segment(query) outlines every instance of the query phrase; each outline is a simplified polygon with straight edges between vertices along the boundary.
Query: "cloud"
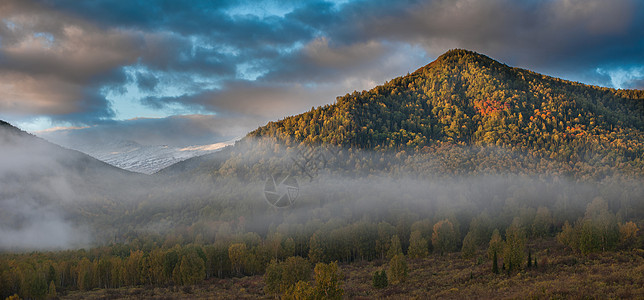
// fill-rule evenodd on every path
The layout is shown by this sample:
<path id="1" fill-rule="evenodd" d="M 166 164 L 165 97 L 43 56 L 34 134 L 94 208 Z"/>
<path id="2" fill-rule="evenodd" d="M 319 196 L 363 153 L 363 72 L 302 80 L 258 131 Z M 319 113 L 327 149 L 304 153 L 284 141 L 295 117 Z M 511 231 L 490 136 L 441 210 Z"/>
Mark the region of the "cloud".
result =
<path id="1" fill-rule="evenodd" d="M 199 2 L 188 5 L 164 1 L 24 1 L 10 0 L 0 3 L 0 117 L 17 121 L 44 116 L 52 120 L 54 125 L 75 126 L 105 124 L 132 117 L 131 110 L 140 111 L 140 117 L 155 117 L 176 114 L 217 114 L 232 122 L 248 119 L 267 121 L 298 113 L 311 107 L 330 103 L 338 96 L 354 90 L 366 89 L 421 67 L 451 48 L 466 48 L 486 54 L 505 63 L 568 79 L 607 86 L 641 87 L 636 76 L 620 84 L 618 71 L 644 64 L 644 4 L 635 0 L 617 0 L 609 2 L 594 0 L 511 1 L 507 0 L 349 1 L 339 4 L 328 1 L 255 1 L 243 4 L 236 1 Z"/>
<path id="2" fill-rule="evenodd" d="M 605 1 L 583 1 L 571 0 L 549 1 L 468 0 L 448 1 L 399 2 L 387 6 L 380 2 L 353 2 L 342 11 L 343 20 L 351 19 L 352 27 L 341 21 L 328 28 L 327 32 L 339 42 L 346 43 L 368 40 L 388 40 L 420 45 L 433 57 L 451 48 L 465 48 L 481 52 L 507 63 L 571 78 L 605 64 L 642 63 L 644 50 L 641 31 L 644 27 L 644 8 L 641 2 L 631 0 Z"/>
<path id="3" fill-rule="evenodd" d="M 310 105 L 319 104 L 320 98 L 328 99 L 334 94 L 315 87 L 307 87 L 300 85 L 287 85 L 265 84 L 257 82 L 240 80 L 226 82 L 221 89 L 207 91 L 190 96 L 172 97 L 151 97 L 144 99 L 144 103 L 150 106 L 157 107 L 169 106 L 176 103 L 180 103 L 203 107 L 207 110 L 216 111 L 230 117 L 252 117 L 265 122 L 277 117 L 285 117 L 300 112 L 304 109 L 310 108 Z"/>
<path id="4" fill-rule="evenodd" d="M 97 144 L 124 141 L 132 141 L 142 145 L 166 145 L 180 147 L 211 144 L 219 142 L 229 141 L 234 138 L 242 136 L 247 133 L 248 128 L 255 128 L 263 124 L 255 119 L 243 117 L 232 117 L 208 115 L 180 115 L 164 118 L 144 118 L 105 123 L 89 127 L 77 127 L 59 128 L 55 130 L 47 130 L 36 132 L 37 135 L 55 143 L 70 147 L 81 144 Z"/>
<path id="5" fill-rule="evenodd" d="M 638 67 L 608 69 L 598 68 L 597 73 L 609 76 L 611 81 L 612 85 L 617 88 L 636 88 L 641 87 L 644 80 L 644 66 L 636 66 Z"/>
<path id="6" fill-rule="evenodd" d="M 111 117 L 113 113 L 108 103 L 101 94 L 101 89 L 108 88 L 123 81 L 126 77 L 118 69 L 121 65 L 133 62 L 136 58 L 137 49 L 140 45 L 140 39 L 135 33 L 114 29 L 102 30 L 84 20 L 71 18 L 60 13 L 47 11 L 42 6 L 22 1 L 9 1 L 4 3 L 0 12 L 2 36 L 0 51 L 0 77 L 3 82 L 0 86 L 0 106 L 5 114 L 30 115 L 47 115 L 54 119 L 62 119 L 73 122 L 84 122 Z"/>
<path id="7" fill-rule="evenodd" d="M 156 87 L 159 82 L 158 78 L 152 74 L 148 73 L 137 72 L 136 75 L 136 80 L 137 86 L 141 89 L 145 91 L 153 91 Z"/>

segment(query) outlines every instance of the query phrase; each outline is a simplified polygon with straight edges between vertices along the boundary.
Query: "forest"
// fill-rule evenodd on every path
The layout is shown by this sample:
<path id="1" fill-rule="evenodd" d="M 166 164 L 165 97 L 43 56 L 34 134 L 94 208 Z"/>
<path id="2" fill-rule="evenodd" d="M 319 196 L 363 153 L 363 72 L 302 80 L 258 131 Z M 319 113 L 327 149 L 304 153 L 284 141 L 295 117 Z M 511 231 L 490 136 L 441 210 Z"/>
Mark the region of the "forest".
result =
<path id="1" fill-rule="evenodd" d="M 326 144 L 363 149 L 392 149 L 396 151 L 431 151 L 431 147 L 439 147 L 443 145 L 498 146 L 512 151 L 527 152 L 540 157 L 572 164 L 582 161 L 631 169 L 641 174 L 644 149 L 642 131 L 644 127 L 644 90 L 617 90 L 581 84 L 541 75 L 527 70 L 509 67 L 482 55 L 465 50 L 452 50 L 441 56 L 435 61 L 411 74 L 394 79 L 369 91 L 355 92 L 338 98 L 336 103 L 315 109 L 305 113 L 268 124 L 250 133 L 253 137 L 271 137 L 288 144 Z"/>
<path id="2" fill-rule="evenodd" d="M 7 249 L 0 251 L 0 298 L 18 297 L 27 299 L 105 297 L 148 297 L 187 297 L 318 299 L 359 298 L 398 298 L 405 295 L 463 298 L 479 295 L 506 297 L 565 298 L 583 295 L 585 284 L 596 285 L 596 291 L 613 298 L 644 298 L 644 164 L 644 91 L 608 89 L 571 82 L 504 65 L 472 51 L 453 50 L 413 73 L 392 80 L 369 91 L 357 92 L 337 98 L 335 103 L 265 125 L 220 152 L 184 161 L 150 176 L 135 177 L 129 186 L 110 181 L 98 191 L 92 190 L 84 203 L 62 203 L 66 219 L 88 230 L 92 239 L 77 249 Z M 267 188 L 270 179 L 278 182 L 293 177 L 296 183 L 290 185 L 289 206 L 274 206 L 266 194 L 287 192 Z M 559 288 L 550 276 L 569 276 L 575 284 Z M 611 275 L 574 279 L 585 268 Z M 143 294 L 141 287 L 161 294 Z M 120 191 L 115 195 L 105 195 L 111 189 Z M 510 282 L 520 290 L 508 290 Z"/>

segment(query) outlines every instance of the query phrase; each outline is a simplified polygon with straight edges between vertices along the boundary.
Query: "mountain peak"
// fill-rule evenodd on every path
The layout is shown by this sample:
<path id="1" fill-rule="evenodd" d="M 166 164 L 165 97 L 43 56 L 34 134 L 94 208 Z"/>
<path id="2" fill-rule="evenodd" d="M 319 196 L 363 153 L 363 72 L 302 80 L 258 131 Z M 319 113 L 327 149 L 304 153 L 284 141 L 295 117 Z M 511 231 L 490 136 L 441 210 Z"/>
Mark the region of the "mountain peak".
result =
<path id="1" fill-rule="evenodd" d="M 477 52 L 464 49 L 451 49 L 441 55 L 436 59 L 439 60 L 444 60 L 463 57 L 479 58 L 483 58 L 490 59 L 490 58 L 482 54 L 478 53 Z"/>
<path id="2" fill-rule="evenodd" d="M 489 67 L 493 65 L 497 67 L 507 66 L 485 55 L 472 51 L 464 49 L 452 49 L 439 56 L 436 60 L 421 68 L 416 73 L 421 72 L 428 68 L 437 67 L 453 69 L 461 69 L 469 64 L 476 64 L 474 65 Z"/>

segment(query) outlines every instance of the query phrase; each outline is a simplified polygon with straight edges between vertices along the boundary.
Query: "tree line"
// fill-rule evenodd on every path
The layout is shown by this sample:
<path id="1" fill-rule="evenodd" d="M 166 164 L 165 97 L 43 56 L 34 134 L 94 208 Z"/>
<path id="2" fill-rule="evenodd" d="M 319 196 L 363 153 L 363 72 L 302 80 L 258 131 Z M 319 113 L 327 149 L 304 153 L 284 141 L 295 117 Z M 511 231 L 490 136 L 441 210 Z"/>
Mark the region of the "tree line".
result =
<path id="1" fill-rule="evenodd" d="M 529 241 L 555 237 L 563 245 L 582 254 L 643 246 L 643 240 L 637 224 L 631 221 L 620 221 L 604 199 L 597 197 L 587 205 L 584 214 L 571 225 L 567 220 L 560 228 L 556 215 L 545 207 L 539 207 L 534 214 L 518 214 L 507 227 L 500 227 L 485 211 L 466 222 L 454 215 L 434 221 L 430 218 L 415 219 L 409 214 L 394 223 L 369 221 L 365 218 L 354 222 L 331 219 L 325 223 L 313 222 L 306 224 L 283 224 L 264 237 L 252 232 L 242 232 L 220 237 L 213 243 L 199 242 L 169 246 L 167 241 L 141 236 L 142 242 L 127 244 L 116 244 L 84 250 L 0 254 L 0 296 L 4 298 L 16 294 L 23 298 L 45 298 L 62 292 L 144 285 L 192 285 L 214 277 L 220 278 L 263 274 L 267 293 L 293 295 L 298 292 L 305 298 L 313 298 L 324 293 L 341 294 L 341 275 L 335 262 L 348 263 L 365 260 L 383 260 L 389 262 L 386 274 L 384 268 L 378 280 L 381 286 L 383 273 L 389 285 L 405 281 L 407 274 L 406 259 L 422 259 L 430 255 L 441 255 L 460 251 L 464 259 L 472 259 L 478 251 L 487 250 L 487 259 L 492 260 L 495 268 L 511 273 L 537 263 L 526 246 Z M 315 275 L 315 283 L 310 283 L 312 270 Z"/>

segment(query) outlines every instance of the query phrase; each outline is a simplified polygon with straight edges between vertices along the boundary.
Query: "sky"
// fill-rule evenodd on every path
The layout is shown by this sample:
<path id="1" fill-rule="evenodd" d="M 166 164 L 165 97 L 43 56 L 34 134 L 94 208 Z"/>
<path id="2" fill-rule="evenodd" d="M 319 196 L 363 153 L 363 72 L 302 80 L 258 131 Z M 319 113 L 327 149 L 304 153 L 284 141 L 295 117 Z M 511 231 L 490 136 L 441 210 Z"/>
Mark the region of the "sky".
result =
<path id="1" fill-rule="evenodd" d="M 334 102 L 337 96 L 368 89 L 420 68 L 450 49 L 463 48 L 481 53 L 507 64 L 570 80 L 608 87 L 644 89 L 644 0 L 532 0 L 324 1 L 152 1 L 0 0 L 0 118 L 37 135 L 55 140 L 62 137 L 116 139 L 128 139 L 142 144 L 183 146 L 215 143 L 239 137 L 271 120 L 276 120 Z"/>

